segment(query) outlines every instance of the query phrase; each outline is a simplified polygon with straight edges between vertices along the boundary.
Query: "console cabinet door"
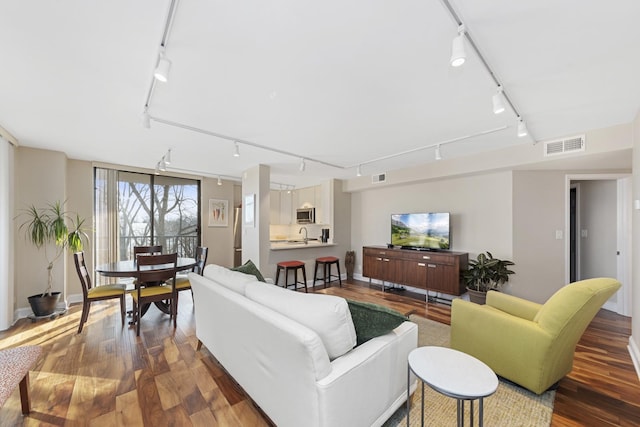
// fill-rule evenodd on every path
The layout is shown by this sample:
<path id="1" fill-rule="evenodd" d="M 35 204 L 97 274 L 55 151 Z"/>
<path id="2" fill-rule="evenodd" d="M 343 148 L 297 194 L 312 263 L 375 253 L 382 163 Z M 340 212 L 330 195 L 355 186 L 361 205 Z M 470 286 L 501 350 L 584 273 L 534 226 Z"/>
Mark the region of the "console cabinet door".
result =
<path id="1" fill-rule="evenodd" d="M 422 261 L 414 260 L 403 260 L 402 263 L 402 269 L 404 273 L 404 284 L 414 287 L 419 288 L 426 289 L 427 285 L 427 263 Z"/>
<path id="2" fill-rule="evenodd" d="M 459 280 L 459 276 L 455 267 L 456 266 L 431 263 L 427 263 L 426 284 L 427 289 L 453 295 L 459 294 L 458 284 Z"/>

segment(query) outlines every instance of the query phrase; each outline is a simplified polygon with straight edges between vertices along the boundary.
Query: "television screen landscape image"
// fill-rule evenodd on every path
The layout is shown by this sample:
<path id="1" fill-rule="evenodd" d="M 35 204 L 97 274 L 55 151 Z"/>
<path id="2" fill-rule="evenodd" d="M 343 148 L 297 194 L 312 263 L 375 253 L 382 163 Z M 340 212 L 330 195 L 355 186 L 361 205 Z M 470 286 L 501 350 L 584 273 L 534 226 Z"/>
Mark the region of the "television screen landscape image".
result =
<path id="1" fill-rule="evenodd" d="M 391 219 L 391 244 L 405 248 L 414 249 L 437 249 L 445 250 L 450 249 L 450 214 L 448 213 L 421 213 L 399 214 L 392 214 Z"/>

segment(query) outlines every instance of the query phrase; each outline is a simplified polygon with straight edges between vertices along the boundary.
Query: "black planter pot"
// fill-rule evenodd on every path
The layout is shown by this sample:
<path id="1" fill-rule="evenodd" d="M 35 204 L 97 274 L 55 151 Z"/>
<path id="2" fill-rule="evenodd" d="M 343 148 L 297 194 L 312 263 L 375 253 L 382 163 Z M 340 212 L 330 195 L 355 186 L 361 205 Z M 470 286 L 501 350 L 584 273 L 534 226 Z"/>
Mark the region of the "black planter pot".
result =
<path id="1" fill-rule="evenodd" d="M 41 294 L 33 295 L 27 298 L 30 304 L 34 315 L 39 317 L 44 316 L 48 316 L 54 313 L 58 302 L 60 297 L 61 292 L 52 292 L 51 295 L 45 294 L 46 295 Z"/>

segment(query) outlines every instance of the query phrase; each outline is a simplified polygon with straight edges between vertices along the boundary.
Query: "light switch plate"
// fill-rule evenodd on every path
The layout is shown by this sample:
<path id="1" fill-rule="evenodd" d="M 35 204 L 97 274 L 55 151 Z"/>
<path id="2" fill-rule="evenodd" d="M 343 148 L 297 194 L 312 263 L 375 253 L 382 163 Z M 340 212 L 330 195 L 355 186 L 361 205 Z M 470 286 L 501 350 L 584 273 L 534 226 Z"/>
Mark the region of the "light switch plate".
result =
<path id="1" fill-rule="evenodd" d="M 561 230 L 556 230 L 555 233 L 555 237 L 558 241 L 559 240 L 563 239 L 563 231 Z"/>

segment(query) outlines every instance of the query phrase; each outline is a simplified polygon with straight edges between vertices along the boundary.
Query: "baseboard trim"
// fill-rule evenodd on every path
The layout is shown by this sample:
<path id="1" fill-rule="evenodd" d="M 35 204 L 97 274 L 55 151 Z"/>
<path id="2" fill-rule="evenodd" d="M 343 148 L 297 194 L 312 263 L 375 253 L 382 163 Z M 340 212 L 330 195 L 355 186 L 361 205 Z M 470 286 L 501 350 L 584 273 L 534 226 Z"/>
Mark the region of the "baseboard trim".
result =
<path id="1" fill-rule="evenodd" d="M 628 349 L 637 374 L 638 375 L 638 379 L 640 379 L 640 350 L 636 344 L 634 338 L 633 340 L 633 336 L 629 336 L 629 344 Z"/>

